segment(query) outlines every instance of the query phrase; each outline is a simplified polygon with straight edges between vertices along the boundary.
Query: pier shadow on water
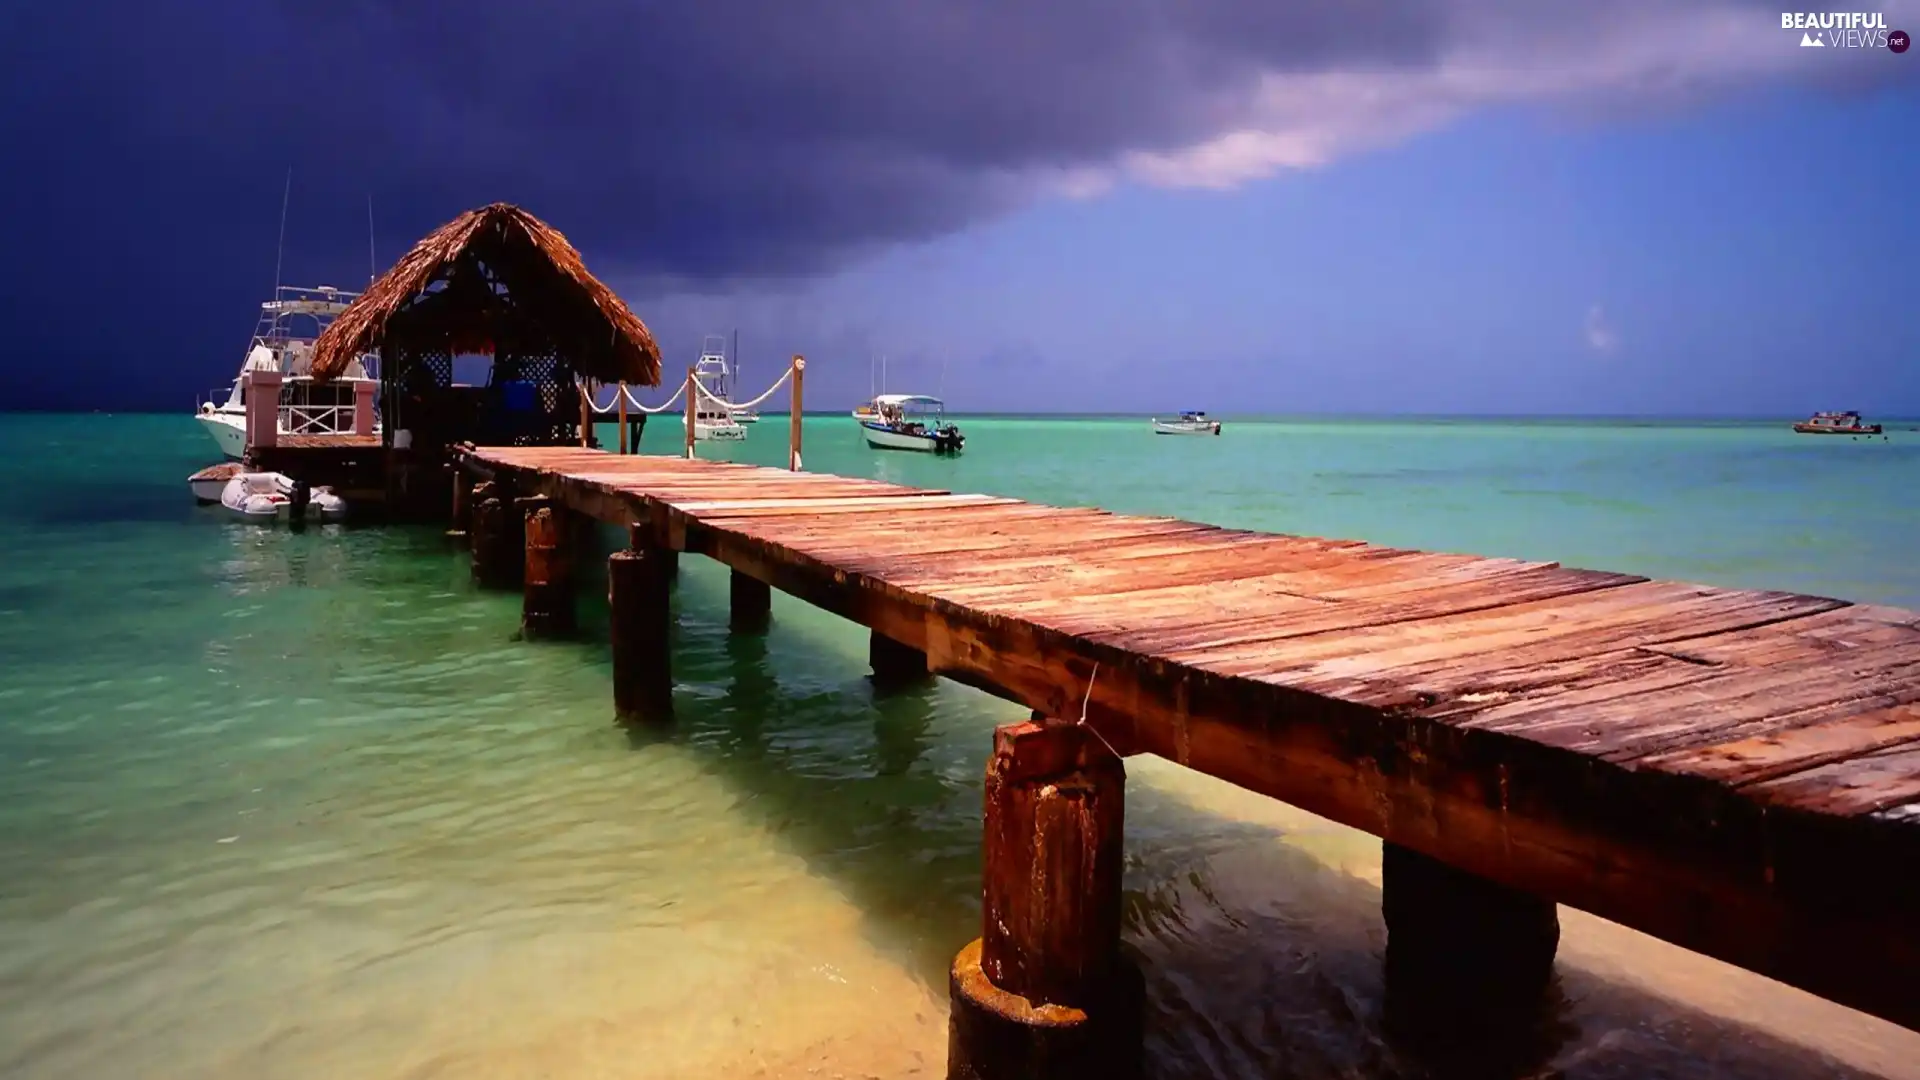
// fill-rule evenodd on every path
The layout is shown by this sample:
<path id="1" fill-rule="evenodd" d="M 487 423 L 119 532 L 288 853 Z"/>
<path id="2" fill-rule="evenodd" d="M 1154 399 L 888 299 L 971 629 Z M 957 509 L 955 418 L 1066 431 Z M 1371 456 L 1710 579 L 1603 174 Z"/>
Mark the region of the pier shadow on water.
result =
<path id="1" fill-rule="evenodd" d="M 1453 988 L 1387 981 L 1380 887 L 1299 847 L 1286 830 L 1203 811 L 1162 783 L 1166 765 L 1131 762 L 1127 812 L 1126 947 L 1139 960 L 1148 984 L 1145 1076 L 1184 1080 L 1248 1077 L 1321 1078 L 1709 1078 L 1870 1077 L 1791 1040 L 1562 962 L 1540 999 L 1503 1008 L 1462 1000 Z M 979 934 L 981 779 L 994 725 L 1022 719 L 1023 709 L 940 679 L 889 689 L 875 687 L 864 671 L 864 631 L 777 597 L 774 629 L 765 637 L 727 633 L 725 577 L 687 557 L 675 590 L 677 714 L 674 726 L 628 733 L 636 751 L 669 741 L 708 752 L 707 768 L 741 793 L 746 808 L 865 912 L 867 936 L 943 996 L 947 966 L 958 947 Z M 1311 847 L 1336 834 L 1347 854 L 1369 851 L 1376 870 L 1378 841 L 1324 824 Z M 582 603 L 583 650 L 603 649 L 604 606 Z M 1652 965 L 1671 949 L 1625 933 Z M 604 594 L 589 582 L 582 597 Z"/>

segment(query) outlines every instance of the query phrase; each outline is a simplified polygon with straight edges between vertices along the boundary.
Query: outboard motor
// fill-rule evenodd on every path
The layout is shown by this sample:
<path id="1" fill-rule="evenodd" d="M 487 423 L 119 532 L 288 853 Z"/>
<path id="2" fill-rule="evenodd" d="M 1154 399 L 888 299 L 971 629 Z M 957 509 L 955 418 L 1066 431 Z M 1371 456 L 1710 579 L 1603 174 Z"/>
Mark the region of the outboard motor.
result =
<path id="1" fill-rule="evenodd" d="M 289 509 L 289 523 L 298 524 L 305 521 L 311 499 L 312 491 L 310 483 L 303 480 L 294 480 L 288 493 Z"/>

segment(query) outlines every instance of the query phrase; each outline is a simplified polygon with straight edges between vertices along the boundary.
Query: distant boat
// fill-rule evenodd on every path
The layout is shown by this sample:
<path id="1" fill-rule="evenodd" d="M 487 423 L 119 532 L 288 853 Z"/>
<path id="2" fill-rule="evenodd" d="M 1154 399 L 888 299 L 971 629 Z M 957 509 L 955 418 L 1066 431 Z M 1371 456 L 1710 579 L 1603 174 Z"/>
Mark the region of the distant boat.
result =
<path id="1" fill-rule="evenodd" d="M 240 460 L 247 451 L 245 375 L 255 371 L 281 374 L 283 380 L 279 392 L 277 429 L 280 435 L 344 435 L 354 433 L 355 406 L 354 383 L 376 380 L 378 356 L 370 353 L 352 359 L 341 377 L 328 385 L 316 384 L 311 377 L 311 357 L 318 336 L 359 294 L 325 285 L 314 288 L 278 286 L 273 300 L 262 302 L 260 319 L 241 369 L 227 389 L 225 401 L 217 404 L 210 399 L 200 404 L 196 417 L 228 459 Z"/>
<path id="2" fill-rule="evenodd" d="M 732 412 L 703 396 L 696 395 L 694 406 L 694 437 L 696 441 L 743 441 L 747 434 Z M 695 367 L 694 378 L 716 398 L 727 400 L 729 388 L 728 367 L 724 352 L 724 338 L 714 335 L 708 337 Z M 683 414 L 683 431 L 687 420 Z"/>
<path id="3" fill-rule="evenodd" d="M 1160 435 L 1219 435 L 1221 431 L 1221 424 L 1208 418 L 1204 410 L 1182 411 L 1177 420 L 1163 420 L 1156 418 L 1152 420 L 1153 432 Z"/>
<path id="4" fill-rule="evenodd" d="M 896 395 L 882 394 L 872 400 L 875 415 L 859 421 L 869 447 L 947 454 L 959 453 L 966 439 L 955 426 L 944 421 L 944 404 L 940 399 L 923 395 Z"/>
<path id="5" fill-rule="evenodd" d="M 1807 420 L 1793 425 L 1793 430 L 1798 433 L 1832 435 L 1869 435 L 1880 434 L 1883 429 L 1881 424 L 1864 424 L 1858 411 L 1817 413 Z"/>

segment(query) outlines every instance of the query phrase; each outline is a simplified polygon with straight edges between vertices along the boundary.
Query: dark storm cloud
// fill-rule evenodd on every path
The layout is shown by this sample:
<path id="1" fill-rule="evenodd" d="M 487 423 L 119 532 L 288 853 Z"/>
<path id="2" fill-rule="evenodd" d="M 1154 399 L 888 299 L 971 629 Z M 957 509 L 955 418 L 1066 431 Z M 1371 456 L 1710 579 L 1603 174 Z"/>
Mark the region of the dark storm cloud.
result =
<path id="1" fill-rule="evenodd" d="M 467 206 L 500 199 L 523 203 L 568 233 L 600 271 L 698 278 L 779 275 L 829 268 L 874 246 L 937 235 L 1030 198 L 1039 174 L 1105 166 L 1127 152 L 1176 152 L 1224 132 L 1262 125 L 1261 80 L 1331 71 L 1409 74 L 1435 69 L 1455 42 L 1488 26 L 1527 26 L 1535 7 L 1496 0 L 1366 0 L 1337 4 L 1240 0 L 830 0 L 800 4 L 761 0 L 501 2 L 212 2 L 172 5 L 104 0 L 43 0 L 0 15 L 4 137 L 11 163 L 0 182 L 13 228 L 0 307 L 11 353 L 0 362 L 9 396 L 31 393 L 24 356 L 97 359 L 105 345 L 73 330 L 107 306 L 135 327 L 156 387 L 178 385 L 159 374 L 186 364 L 200 383 L 231 369 L 238 318 L 265 290 L 284 170 L 294 167 L 289 276 L 358 282 L 368 194 L 376 198 L 384 258 Z"/>

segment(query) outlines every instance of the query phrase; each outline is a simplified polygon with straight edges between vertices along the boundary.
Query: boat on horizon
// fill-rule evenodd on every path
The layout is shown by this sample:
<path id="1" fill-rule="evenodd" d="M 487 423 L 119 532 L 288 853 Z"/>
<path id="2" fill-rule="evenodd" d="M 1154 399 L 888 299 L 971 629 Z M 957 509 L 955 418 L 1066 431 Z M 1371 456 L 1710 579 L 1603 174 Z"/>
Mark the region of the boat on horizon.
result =
<path id="1" fill-rule="evenodd" d="M 699 441 L 744 441 L 747 433 L 734 412 L 702 395 L 697 395 L 694 405 L 694 440 Z M 730 387 L 729 368 L 725 353 L 725 338 L 719 335 L 708 335 L 703 343 L 702 353 L 696 362 L 693 378 L 715 398 L 727 400 Z M 684 432 L 687 421 L 683 413 L 681 421 Z"/>
<path id="2" fill-rule="evenodd" d="M 937 398 L 924 395 L 881 394 L 875 397 L 871 404 L 875 414 L 859 421 L 868 446 L 875 448 L 949 454 L 960 453 L 966 439 L 956 426 L 944 420 L 944 402 Z"/>
<path id="3" fill-rule="evenodd" d="M 1807 420 L 1794 424 L 1793 429 L 1796 433 L 1831 435 L 1874 435 L 1883 433 L 1882 424 L 1865 424 L 1857 411 L 1818 412 Z"/>
<path id="4" fill-rule="evenodd" d="M 280 435 L 348 435 L 354 433 L 355 383 L 377 382 L 378 354 L 370 353 L 352 359 L 339 379 L 317 385 L 310 376 L 315 340 L 360 294 L 324 285 L 315 287 L 277 286 L 273 299 L 262 303 L 259 320 L 243 363 L 220 404 L 212 400 L 224 392 L 216 389 L 197 407 L 196 418 L 229 460 L 240 460 L 247 451 L 246 412 L 246 376 L 253 372 L 278 372 L 281 376 L 278 425 Z M 377 419 L 372 433 L 378 436 L 380 429 Z"/>
<path id="5" fill-rule="evenodd" d="M 1187 410 L 1181 412 L 1178 419 L 1169 421 L 1156 418 L 1152 419 L 1152 427 L 1155 434 L 1162 435 L 1220 435 L 1222 428 L 1221 423 L 1209 419 L 1204 410 Z"/>

